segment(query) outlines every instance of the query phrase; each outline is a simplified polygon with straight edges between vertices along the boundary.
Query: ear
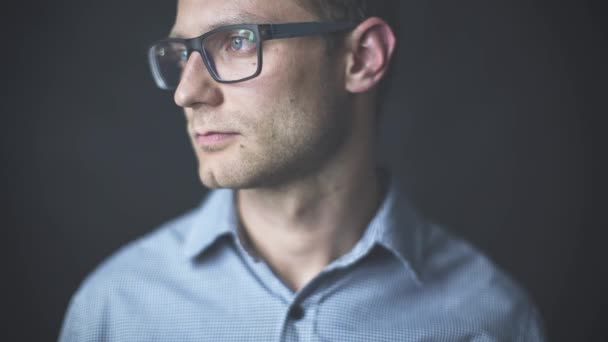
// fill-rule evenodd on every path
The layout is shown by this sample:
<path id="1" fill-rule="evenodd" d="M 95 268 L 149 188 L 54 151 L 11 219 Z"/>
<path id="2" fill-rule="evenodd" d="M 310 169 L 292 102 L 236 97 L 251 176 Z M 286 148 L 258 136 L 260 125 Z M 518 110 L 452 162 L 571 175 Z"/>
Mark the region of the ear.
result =
<path id="1" fill-rule="evenodd" d="M 371 17 L 362 22 L 352 31 L 347 40 L 347 54 L 345 80 L 346 90 L 352 93 L 359 93 L 366 92 L 375 87 L 386 73 L 396 45 L 396 37 L 390 26 L 383 20 L 377 17 Z"/>

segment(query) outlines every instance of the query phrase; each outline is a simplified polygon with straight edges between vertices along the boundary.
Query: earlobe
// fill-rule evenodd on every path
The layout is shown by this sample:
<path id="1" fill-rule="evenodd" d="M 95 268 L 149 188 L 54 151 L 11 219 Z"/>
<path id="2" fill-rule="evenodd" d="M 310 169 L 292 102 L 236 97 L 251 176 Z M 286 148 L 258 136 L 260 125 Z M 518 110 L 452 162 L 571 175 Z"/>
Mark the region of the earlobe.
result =
<path id="1" fill-rule="evenodd" d="M 396 39 L 394 33 L 389 25 L 383 20 L 375 16 L 364 21 L 352 32 L 349 47 L 349 51 L 348 60 L 346 64 L 346 88 L 349 92 L 356 93 L 367 92 L 376 86 L 384 76 L 387 70 L 396 45 Z"/>

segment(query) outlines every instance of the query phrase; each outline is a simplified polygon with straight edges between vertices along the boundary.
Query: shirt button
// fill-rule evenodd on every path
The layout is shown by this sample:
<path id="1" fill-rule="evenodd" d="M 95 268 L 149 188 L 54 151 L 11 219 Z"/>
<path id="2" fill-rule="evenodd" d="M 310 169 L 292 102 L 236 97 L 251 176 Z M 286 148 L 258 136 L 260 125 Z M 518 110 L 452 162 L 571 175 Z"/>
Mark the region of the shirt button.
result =
<path id="1" fill-rule="evenodd" d="M 294 305 L 290 310 L 288 315 L 290 319 L 297 321 L 302 319 L 304 317 L 305 313 L 304 309 L 299 305 Z"/>

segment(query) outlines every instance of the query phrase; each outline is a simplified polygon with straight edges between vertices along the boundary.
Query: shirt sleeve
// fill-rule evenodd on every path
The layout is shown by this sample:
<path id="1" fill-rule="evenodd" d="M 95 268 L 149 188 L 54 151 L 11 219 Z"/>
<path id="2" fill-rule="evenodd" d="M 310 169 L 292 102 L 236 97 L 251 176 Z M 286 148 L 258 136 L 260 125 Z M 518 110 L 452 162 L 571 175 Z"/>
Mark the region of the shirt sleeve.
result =
<path id="1" fill-rule="evenodd" d="M 60 332 L 58 342 L 96 342 L 108 340 L 104 335 L 103 322 L 103 308 L 96 303 L 91 303 L 80 289 L 72 298 L 68 306 Z"/>
<path id="2" fill-rule="evenodd" d="M 79 307 L 78 302 L 75 295 L 71 300 L 66 313 L 64 319 L 59 336 L 58 342 L 65 342 L 80 341 L 83 337 L 81 332 L 82 322 L 82 311 Z"/>
<path id="3" fill-rule="evenodd" d="M 518 341 L 527 342 L 542 342 L 546 341 L 544 330 L 544 326 L 540 315 L 535 307 L 531 305 L 528 310 L 527 316 L 520 329 Z"/>

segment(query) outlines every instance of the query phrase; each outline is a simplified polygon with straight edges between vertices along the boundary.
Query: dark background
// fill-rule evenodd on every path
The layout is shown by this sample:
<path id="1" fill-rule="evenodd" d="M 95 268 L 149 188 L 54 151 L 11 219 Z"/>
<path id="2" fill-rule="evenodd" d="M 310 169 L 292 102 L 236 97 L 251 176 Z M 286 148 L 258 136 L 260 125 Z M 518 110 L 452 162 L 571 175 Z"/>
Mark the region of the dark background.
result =
<path id="1" fill-rule="evenodd" d="M 599 4 L 581 1 L 496 0 L 426 1 L 404 1 L 402 36 L 396 71 L 398 75 L 383 123 L 381 153 L 408 182 L 412 199 L 424 214 L 470 240 L 522 284 L 540 308 L 551 341 L 596 341 L 608 339 L 602 309 L 607 303 L 605 219 L 599 215 L 600 180 L 599 157 L 604 154 L 597 133 L 604 114 L 606 41 L 607 37 Z M 147 44 L 166 35 L 174 16 L 174 1 L 129 0 L 16 2 L 2 9 L 0 133 L 2 213 L 2 293 L 6 299 L 2 312 L 2 340 L 39 341 L 55 340 L 69 299 L 85 275 L 115 249 L 197 204 L 205 193 L 197 178 L 194 157 L 185 133 L 184 119 L 169 95 L 154 88 L 146 62 Z"/>

